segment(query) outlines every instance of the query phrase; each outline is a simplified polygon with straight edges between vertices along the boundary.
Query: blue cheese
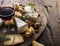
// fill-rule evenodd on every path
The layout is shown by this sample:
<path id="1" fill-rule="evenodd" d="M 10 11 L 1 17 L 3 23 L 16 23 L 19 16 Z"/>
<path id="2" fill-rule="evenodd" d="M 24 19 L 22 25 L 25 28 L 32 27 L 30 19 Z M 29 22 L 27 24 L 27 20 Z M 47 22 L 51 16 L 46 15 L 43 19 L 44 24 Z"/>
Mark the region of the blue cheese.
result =
<path id="1" fill-rule="evenodd" d="M 15 17 L 15 21 L 17 26 L 18 32 L 19 33 L 25 32 L 28 28 L 28 24 L 23 21 L 20 19 Z"/>
<path id="2" fill-rule="evenodd" d="M 39 14 L 35 12 L 33 13 L 27 13 L 26 16 L 30 16 L 31 17 L 36 18 L 40 15 Z"/>

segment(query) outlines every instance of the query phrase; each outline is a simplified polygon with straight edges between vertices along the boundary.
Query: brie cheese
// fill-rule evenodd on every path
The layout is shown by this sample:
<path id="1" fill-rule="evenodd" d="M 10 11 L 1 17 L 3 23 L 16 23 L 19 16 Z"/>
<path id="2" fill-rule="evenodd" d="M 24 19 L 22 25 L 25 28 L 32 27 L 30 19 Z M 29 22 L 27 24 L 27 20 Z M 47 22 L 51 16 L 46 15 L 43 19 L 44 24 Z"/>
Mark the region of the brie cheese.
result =
<path id="1" fill-rule="evenodd" d="M 28 24 L 23 21 L 20 19 L 15 17 L 15 21 L 17 26 L 18 32 L 19 33 L 25 32 L 28 28 Z"/>

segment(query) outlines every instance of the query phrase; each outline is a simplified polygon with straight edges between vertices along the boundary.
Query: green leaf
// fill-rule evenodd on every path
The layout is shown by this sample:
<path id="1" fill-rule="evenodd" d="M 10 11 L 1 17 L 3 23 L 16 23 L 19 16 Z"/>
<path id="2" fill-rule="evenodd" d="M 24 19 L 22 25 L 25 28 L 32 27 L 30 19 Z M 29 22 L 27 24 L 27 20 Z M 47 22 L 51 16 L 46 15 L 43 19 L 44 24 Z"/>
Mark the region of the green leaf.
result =
<path id="1" fill-rule="evenodd" d="M 9 38 L 4 35 L 0 35 L 0 40 L 2 41 L 6 41 L 11 39 Z"/>
<path id="2" fill-rule="evenodd" d="M 33 8 L 35 5 L 34 3 L 29 3 L 27 4 Z"/>

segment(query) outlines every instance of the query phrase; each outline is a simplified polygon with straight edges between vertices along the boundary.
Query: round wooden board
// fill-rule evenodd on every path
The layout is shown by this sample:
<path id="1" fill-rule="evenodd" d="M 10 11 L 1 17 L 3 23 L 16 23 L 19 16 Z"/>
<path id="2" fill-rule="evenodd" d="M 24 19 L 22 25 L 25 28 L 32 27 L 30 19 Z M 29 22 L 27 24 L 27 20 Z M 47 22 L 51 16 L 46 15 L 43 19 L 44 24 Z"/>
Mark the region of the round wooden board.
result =
<path id="1" fill-rule="evenodd" d="M 25 5 L 26 5 L 31 2 L 33 2 L 37 5 L 35 7 L 37 12 L 41 15 L 40 16 L 37 20 L 39 22 L 41 22 L 42 26 L 41 25 L 38 31 L 39 31 L 39 32 L 35 34 L 34 35 L 34 36 L 27 38 L 23 38 L 25 39 L 24 43 L 15 45 L 16 46 L 27 46 L 31 44 L 32 40 L 36 40 L 43 32 L 47 24 L 47 19 L 43 11 L 43 7 L 40 3 L 39 5 L 38 3 L 31 0 L 24 0 L 22 4 Z"/>
<path id="2" fill-rule="evenodd" d="M 47 24 L 47 19 L 43 11 L 43 6 L 36 0 L 37 1 L 33 0 L 25 0 L 21 3 L 24 5 L 26 5 L 31 2 L 35 3 L 36 7 L 35 5 L 36 10 L 40 15 L 40 17 L 36 20 L 39 22 L 41 22 L 42 26 L 41 25 L 38 31 L 40 32 L 33 34 L 35 35 L 29 38 L 23 38 L 25 39 L 24 43 L 15 45 L 16 46 L 27 46 L 31 44 L 32 40 L 36 40 L 43 32 Z M 20 0 L 17 1 L 20 2 Z M 0 2 L 1 2 L 1 1 L 0 0 Z M 9 2 L 9 1 L 8 0 L 8 2 Z"/>

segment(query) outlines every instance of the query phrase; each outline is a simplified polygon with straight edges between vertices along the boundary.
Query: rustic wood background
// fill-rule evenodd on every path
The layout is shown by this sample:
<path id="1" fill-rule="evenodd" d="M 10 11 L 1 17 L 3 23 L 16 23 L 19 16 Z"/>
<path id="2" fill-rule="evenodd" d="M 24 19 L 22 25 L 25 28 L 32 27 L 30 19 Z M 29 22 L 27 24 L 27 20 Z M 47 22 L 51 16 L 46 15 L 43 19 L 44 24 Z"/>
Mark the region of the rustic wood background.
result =
<path id="1" fill-rule="evenodd" d="M 40 37 L 39 37 L 37 41 L 44 44 L 44 45 L 49 46 L 60 46 L 60 0 L 23 0 L 24 3 L 30 2 L 32 2 L 30 1 L 35 2 L 39 4 L 42 4 L 43 6 L 43 10 L 46 15 L 47 19 L 48 19 L 48 23 L 44 31 Z M 17 1 L 19 2 L 21 0 Z M 6 1 L 7 0 L 5 0 L 5 1 Z M 22 3 L 22 0 L 21 1 Z M 0 0 L 0 2 L 1 2 L 1 1 Z M 2 2 L 3 2 L 3 1 L 2 0 Z"/>

